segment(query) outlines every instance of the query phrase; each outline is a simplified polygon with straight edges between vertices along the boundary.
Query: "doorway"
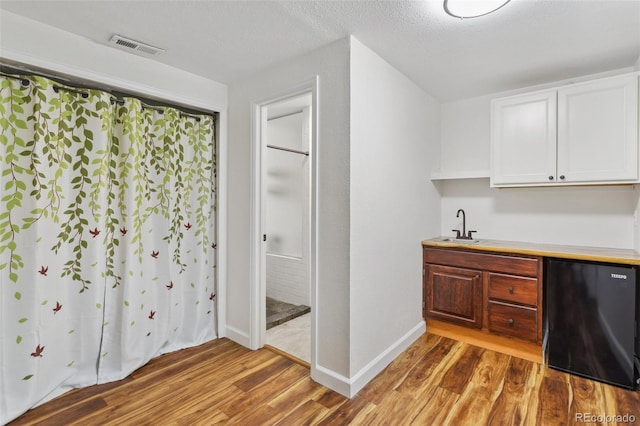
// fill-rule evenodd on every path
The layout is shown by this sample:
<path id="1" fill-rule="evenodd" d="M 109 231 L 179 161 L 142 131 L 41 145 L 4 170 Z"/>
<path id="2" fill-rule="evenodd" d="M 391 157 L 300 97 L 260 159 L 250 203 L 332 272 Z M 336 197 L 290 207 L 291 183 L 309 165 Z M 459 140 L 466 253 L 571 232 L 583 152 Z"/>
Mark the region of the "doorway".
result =
<path id="1" fill-rule="evenodd" d="M 317 78 L 285 94 L 254 103 L 254 162 L 252 240 L 252 274 L 254 278 L 252 289 L 252 328 L 251 339 L 253 348 L 268 347 L 313 369 L 315 346 L 315 272 L 316 268 L 315 231 L 315 170 L 316 126 Z"/>
<path id="2" fill-rule="evenodd" d="M 310 118 L 311 93 L 278 102 L 267 106 L 266 138 L 263 142 L 264 154 L 262 158 L 264 174 L 263 191 L 266 244 L 266 300 L 266 335 L 265 344 L 290 355 L 306 363 L 310 362 L 310 325 L 309 240 L 309 183 L 311 132 Z"/>

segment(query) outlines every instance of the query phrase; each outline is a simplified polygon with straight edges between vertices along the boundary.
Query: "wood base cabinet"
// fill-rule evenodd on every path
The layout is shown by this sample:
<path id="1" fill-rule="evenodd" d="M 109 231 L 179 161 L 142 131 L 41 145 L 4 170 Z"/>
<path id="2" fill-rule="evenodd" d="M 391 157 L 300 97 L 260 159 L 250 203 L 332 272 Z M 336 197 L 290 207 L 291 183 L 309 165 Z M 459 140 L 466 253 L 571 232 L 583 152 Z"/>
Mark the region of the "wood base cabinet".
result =
<path id="1" fill-rule="evenodd" d="M 542 259 L 538 257 L 517 256 L 506 253 L 499 254 L 443 248 L 423 247 L 424 269 L 423 274 L 424 314 L 425 319 L 431 318 L 478 329 L 485 332 L 503 335 L 542 344 Z"/>
<path id="2" fill-rule="evenodd" d="M 426 270 L 427 280 L 430 284 L 427 288 L 428 294 L 427 299 L 428 303 L 426 307 L 429 316 L 455 323 L 481 329 L 482 323 L 482 290 L 481 271 L 435 265 L 430 265 Z"/>

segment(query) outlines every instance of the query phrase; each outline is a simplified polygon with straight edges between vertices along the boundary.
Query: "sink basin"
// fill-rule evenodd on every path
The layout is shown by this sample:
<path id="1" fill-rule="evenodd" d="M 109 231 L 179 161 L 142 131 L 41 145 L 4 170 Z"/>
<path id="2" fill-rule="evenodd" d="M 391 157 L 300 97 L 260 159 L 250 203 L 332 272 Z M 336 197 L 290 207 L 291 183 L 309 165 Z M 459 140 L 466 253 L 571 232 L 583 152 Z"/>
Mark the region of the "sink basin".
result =
<path id="1" fill-rule="evenodd" d="M 477 244 L 481 242 L 481 240 L 479 239 L 458 239 L 454 237 L 442 237 L 434 239 L 437 241 L 450 243 L 463 244 Z"/>

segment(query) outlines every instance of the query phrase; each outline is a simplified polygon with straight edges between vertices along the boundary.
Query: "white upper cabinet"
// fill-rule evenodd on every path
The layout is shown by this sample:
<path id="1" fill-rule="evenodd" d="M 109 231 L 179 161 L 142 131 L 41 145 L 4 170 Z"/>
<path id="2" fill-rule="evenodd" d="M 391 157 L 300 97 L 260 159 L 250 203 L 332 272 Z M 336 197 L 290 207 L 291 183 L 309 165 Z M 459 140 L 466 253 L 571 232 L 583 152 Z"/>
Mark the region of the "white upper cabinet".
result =
<path id="1" fill-rule="evenodd" d="M 630 183 L 638 181 L 638 73 L 575 84 L 554 89 L 492 100 L 491 147 L 492 151 L 491 186 L 525 186 L 534 185 Z"/>
<path id="2" fill-rule="evenodd" d="M 544 91 L 515 97 L 493 100 L 491 107 L 491 128 L 492 148 L 491 181 L 492 185 L 507 184 L 530 184 L 543 183 L 555 178 L 556 164 L 556 91 Z"/>
<path id="3" fill-rule="evenodd" d="M 572 182 L 611 181 L 634 181 L 638 179 L 638 79 L 637 75 L 604 79 L 559 89 L 558 94 L 558 178 L 563 181 Z"/>

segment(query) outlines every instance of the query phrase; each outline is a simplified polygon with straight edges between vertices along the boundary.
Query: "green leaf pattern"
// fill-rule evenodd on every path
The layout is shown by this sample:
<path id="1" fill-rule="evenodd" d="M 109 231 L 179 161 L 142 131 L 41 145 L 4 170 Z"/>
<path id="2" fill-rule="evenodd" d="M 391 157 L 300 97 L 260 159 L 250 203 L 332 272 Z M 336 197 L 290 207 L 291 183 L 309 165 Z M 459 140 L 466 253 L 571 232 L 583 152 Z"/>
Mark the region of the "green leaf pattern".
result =
<path id="1" fill-rule="evenodd" d="M 0 329 L 0 341 L 13 342 L 3 354 L 1 369 L 15 371 L 0 384 L 0 407 L 33 403 L 48 395 L 58 384 L 74 385 L 114 380 L 158 354 L 215 338 L 215 325 L 211 315 L 216 303 L 208 299 L 215 282 L 215 230 L 216 190 L 215 119 L 207 115 L 191 116 L 169 107 L 149 107 L 135 97 L 115 101 L 109 93 L 91 89 L 78 90 L 39 76 L 7 76 L 0 73 Z M 62 367 L 76 376 L 55 376 Z"/>

